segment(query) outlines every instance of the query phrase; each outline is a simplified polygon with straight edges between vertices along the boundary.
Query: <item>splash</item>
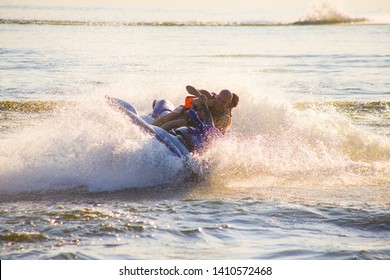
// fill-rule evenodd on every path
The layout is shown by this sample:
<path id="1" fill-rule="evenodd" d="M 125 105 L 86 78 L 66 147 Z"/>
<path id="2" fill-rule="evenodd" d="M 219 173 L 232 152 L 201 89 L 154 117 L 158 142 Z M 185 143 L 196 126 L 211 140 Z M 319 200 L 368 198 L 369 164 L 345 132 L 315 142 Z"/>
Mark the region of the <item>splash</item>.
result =
<path id="1" fill-rule="evenodd" d="M 334 8 L 331 4 L 327 2 L 323 2 L 322 4 L 312 4 L 311 10 L 309 11 L 307 15 L 301 18 L 297 21 L 292 24 L 299 25 L 303 25 L 324 24 L 329 24 L 352 23 L 360 23 L 368 21 L 366 18 L 355 18 L 348 16 Z"/>
<path id="2" fill-rule="evenodd" d="M 163 184 L 167 182 L 180 182 L 182 178 L 182 162 L 167 151 L 159 142 L 144 134 L 135 125 L 130 125 L 124 117 L 107 106 L 102 99 L 76 103 L 60 108 L 48 115 L 44 115 L 13 134 L 8 134 L 0 140 L 0 191 L 29 191 L 80 186 L 86 186 L 92 191 L 110 191 L 125 188 L 138 187 Z"/>
<path id="3" fill-rule="evenodd" d="M 327 187 L 338 188 L 364 186 L 387 186 L 390 182 L 390 177 L 387 171 L 390 167 L 390 142 L 388 136 L 379 134 L 366 129 L 366 127 L 355 125 L 349 115 L 333 106 L 325 108 L 312 107 L 305 109 L 299 109 L 291 104 L 264 98 L 253 105 L 249 103 L 244 105 L 247 114 L 244 118 L 237 120 L 241 124 L 235 124 L 239 129 L 216 147 L 209 151 L 208 157 L 214 167 L 215 176 L 226 182 L 242 185 L 249 184 L 263 187 L 277 187 L 282 190 L 284 186 L 300 186 L 320 188 Z M 389 110 L 381 106 L 380 110 Z"/>
<path id="4" fill-rule="evenodd" d="M 388 186 L 390 182 L 388 171 L 390 167 L 390 141 L 386 134 L 379 134 L 355 123 L 349 112 L 362 114 L 388 116 L 389 112 L 388 103 L 365 103 L 347 102 L 315 104 L 299 103 L 293 104 L 276 96 L 265 96 L 252 89 L 241 89 L 240 105 L 233 112 L 233 128 L 231 132 L 202 156 L 201 160 L 208 164 L 208 178 L 212 185 L 252 185 L 260 189 L 278 187 L 279 192 L 285 186 L 310 186 L 318 189 L 329 187 Z M 102 95 L 91 99 L 57 105 L 50 109 L 50 113 L 34 119 L 27 126 L 8 134 L 0 140 L 0 191 L 28 191 L 85 186 L 91 191 L 108 191 L 147 186 L 185 184 L 182 162 L 167 151 L 163 145 L 143 133 L 119 114 L 107 106 Z M 164 96 L 176 103 L 181 102 L 177 98 L 179 94 L 173 90 L 145 95 L 141 89 L 132 89 L 130 94 L 116 96 L 128 101 L 137 100 L 136 106 L 142 112 L 148 112 L 153 98 Z"/>

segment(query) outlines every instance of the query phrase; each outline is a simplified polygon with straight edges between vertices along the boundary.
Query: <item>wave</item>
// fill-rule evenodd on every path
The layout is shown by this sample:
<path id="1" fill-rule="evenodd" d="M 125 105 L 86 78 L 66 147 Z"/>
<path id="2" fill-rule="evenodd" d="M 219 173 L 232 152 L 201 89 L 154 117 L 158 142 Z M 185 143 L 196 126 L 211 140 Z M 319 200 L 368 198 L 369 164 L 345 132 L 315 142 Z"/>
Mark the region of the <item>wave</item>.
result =
<path id="1" fill-rule="evenodd" d="M 368 21 L 368 19 L 363 17 L 351 17 L 344 14 L 333 7 L 329 3 L 325 2 L 320 5 L 321 6 L 313 5 L 308 14 L 292 24 L 297 25 L 313 25 L 334 24 L 338 24 L 359 23 L 363 23 Z"/>
<path id="2" fill-rule="evenodd" d="M 57 107 L 61 106 L 66 101 L 62 102 L 54 101 L 32 100 L 17 100 L 19 101 L 11 100 L 3 100 L 5 101 L 0 101 L 0 111 L 22 112 L 27 113 L 34 113 L 43 112 L 55 109 Z"/>
<path id="3" fill-rule="evenodd" d="M 318 110 L 325 108 L 333 107 L 339 109 L 344 112 L 365 112 L 368 114 L 373 114 L 380 111 L 382 113 L 390 111 L 390 101 L 344 101 L 337 101 L 313 102 L 297 102 L 293 104 L 293 107 L 301 110 L 314 108 Z M 0 102 L 0 111 L 20 112 L 27 113 L 36 113 L 49 111 L 66 106 L 76 106 L 77 103 L 70 101 L 59 100 L 55 101 L 49 100 L 4 100 Z"/>
<path id="4" fill-rule="evenodd" d="M 367 102 L 361 101 L 330 101 L 326 102 L 298 102 L 294 104 L 295 107 L 300 109 L 317 108 L 317 109 L 327 107 L 334 107 L 341 110 L 345 112 L 364 112 L 368 114 L 373 114 L 377 112 L 383 113 L 385 112 L 389 112 L 390 108 L 390 102 L 386 101 L 365 101 Z"/>
<path id="5" fill-rule="evenodd" d="M 238 21 L 230 21 L 226 22 L 220 21 L 172 21 L 132 22 L 127 22 L 87 21 L 80 21 L 58 20 L 47 20 L 25 19 L 0 19 L 0 24 L 19 24 L 42 25 L 60 25 L 83 26 L 264 26 L 281 25 L 285 25 L 280 23 L 275 23 L 255 21 L 240 22 Z"/>
<path id="6" fill-rule="evenodd" d="M 47 25 L 70 26 L 129 26 L 129 27 L 136 26 L 170 27 L 193 26 L 207 26 L 224 27 L 222 26 L 230 27 L 267 27 L 276 26 L 307 25 L 330 24 L 336 24 L 341 23 L 345 24 L 350 23 L 362 23 L 369 24 L 368 20 L 364 18 L 338 18 L 330 19 L 326 18 L 320 19 L 313 19 L 309 18 L 287 23 L 277 22 L 251 21 L 173 21 L 129 22 L 101 21 L 96 21 L 52 20 L 24 19 L 0 19 L 0 24 L 9 24 L 32 25 Z"/>

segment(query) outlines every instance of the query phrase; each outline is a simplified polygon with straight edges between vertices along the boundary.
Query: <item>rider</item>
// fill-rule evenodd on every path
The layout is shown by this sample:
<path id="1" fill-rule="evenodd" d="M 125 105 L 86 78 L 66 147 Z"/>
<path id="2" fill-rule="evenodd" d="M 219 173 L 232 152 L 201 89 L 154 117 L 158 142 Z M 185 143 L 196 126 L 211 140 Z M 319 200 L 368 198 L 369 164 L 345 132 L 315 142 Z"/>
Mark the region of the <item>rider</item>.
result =
<path id="1" fill-rule="evenodd" d="M 206 100 L 205 102 L 214 120 L 215 126 L 217 128 L 224 134 L 230 126 L 232 117 L 231 112 L 232 108 L 237 106 L 239 99 L 237 95 L 227 90 L 222 90 L 219 94 L 211 93 L 205 90 L 197 90 L 192 86 L 188 85 L 185 90 L 195 97 L 190 102 L 193 109 L 198 112 L 201 119 L 203 119 L 202 110 L 199 110 L 200 96 L 205 96 Z M 156 119 L 152 124 L 158 126 L 159 126 L 168 131 L 172 129 L 186 125 L 188 111 L 184 106 L 179 106 L 170 113 Z"/>
<path id="2" fill-rule="evenodd" d="M 213 117 L 216 127 L 224 134 L 230 128 L 232 117 L 232 109 L 238 105 L 239 99 L 238 94 L 232 93 L 227 89 L 221 90 L 219 94 L 209 92 L 205 90 L 198 90 L 191 86 L 187 86 L 186 88 L 189 93 L 195 96 L 205 95 L 207 98 L 207 104 Z M 194 98 L 191 102 L 196 110 L 198 98 Z"/>

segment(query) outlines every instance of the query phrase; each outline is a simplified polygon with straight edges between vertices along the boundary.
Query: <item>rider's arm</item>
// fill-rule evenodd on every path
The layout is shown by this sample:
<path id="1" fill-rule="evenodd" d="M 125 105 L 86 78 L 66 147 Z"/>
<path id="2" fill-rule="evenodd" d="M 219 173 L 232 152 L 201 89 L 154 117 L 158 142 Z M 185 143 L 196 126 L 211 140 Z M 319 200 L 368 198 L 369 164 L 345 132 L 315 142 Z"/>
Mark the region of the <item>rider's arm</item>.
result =
<path id="1" fill-rule="evenodd" d="M 169 132 L 172 129 L 178 128 L 186 125 L 186 120 L 184 119 L 175 119 L 177 120 L 172 120 L 168 122 L 167 122 L 160 127 L 163 128 L 163 129 Z"/>
<path id="2" fill-rule="evenodd" d="M 195 96 L 198 97 L 201 95 L 202 95 L 197 89 L 190 85 L 187 85 L 186 88 L 187 92 L 190 93 L 190 94 Z"/>
<path id="3" fill-rule="evenodd" d="M 206 90 L 202 89 L 198 91 L 203 95 L 205 95 L 207 99 L 213 99 L 215 96 L 215 94 L 213 94 Z"/>
<path id="4" fill-rule="evenodd" d="M 213 118 L 206 103 L 207 100 L 205 96 L 204 97 L 203 95 L 199 97 L 200 103 L 201 103 L 199 107 L 200 107 L 200 111 L 202 111 L 203 117 L 203 123 L 208 125 L 215 126 L 214 123 Z"/>
<path id="5" fill-rule="evenodd" d="M 167 114 L 156 119 L 152 124 L 153 125 L 162 127 L 164 124 L 173 120 L 175 120 L 181 117 L 183 113 L 183 107 L 177 107 L 175 110 Z"/>
<path id="6" fill-rule="evenodd" d="M 187 85 L 186 88 L 187 92 L 194 96 L 199 97 L 202 95 L 205 95 L 207 99 L 211 99 L 214 98 L 214 95 L 206 90 L 202 89 L 201 90 L 197 90 L 197 89 L 190 85 Z"/>

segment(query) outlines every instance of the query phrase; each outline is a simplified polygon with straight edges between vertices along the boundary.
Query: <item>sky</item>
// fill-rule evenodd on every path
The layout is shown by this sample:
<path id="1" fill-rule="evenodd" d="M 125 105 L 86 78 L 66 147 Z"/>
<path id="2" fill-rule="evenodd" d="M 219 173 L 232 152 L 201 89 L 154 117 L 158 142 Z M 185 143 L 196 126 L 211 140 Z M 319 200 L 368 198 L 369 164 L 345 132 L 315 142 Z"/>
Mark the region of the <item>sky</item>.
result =
<path id="1" fill-rule="evenodd" d="M 109 6 L 132 5 L 145 5 L 168 6 L 200 6 L 219 7 L 223 9 L 225 7 L 247 6 L 252 7 L 263 7 L 266 9 L 279 7 L 283 9 L 284 8 L 299 7 L 304 8 L 310 6 L 311 3 L 318 3 L 327 2 L 335 6 L 349 8 L 357 8 L 355 7 L 368 8 L 376 7 L 379 8 L 390 8 L 390 0 L 272 0 L 274 1 L 266 0 L 212 0 L 214 1 L 206 0 L 0 0 L 1 4 L 36 4 L 69 5 L 98 5 Z"/>

